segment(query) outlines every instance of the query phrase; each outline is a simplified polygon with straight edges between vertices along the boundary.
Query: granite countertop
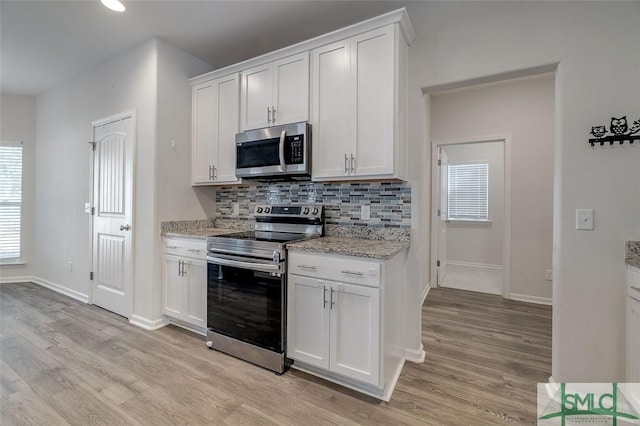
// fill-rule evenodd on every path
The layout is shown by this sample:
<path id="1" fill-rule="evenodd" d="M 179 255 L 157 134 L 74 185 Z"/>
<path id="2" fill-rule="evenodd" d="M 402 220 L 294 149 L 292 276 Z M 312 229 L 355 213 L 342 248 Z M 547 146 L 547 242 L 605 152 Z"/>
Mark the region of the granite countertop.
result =
<path id="1" fill-rule="evenodd" d="M 640 269 L 640 241 L 625 241 L 625 262 L 629 265 Z"/>
<path id="2" fill-rule="evenodd" d="M 221 228 L 212 228 L 208 227 L 210 228 L 185 229 L 170 231 L 163 233 L 163 237 L 178 238 L 200 239 L 204 240 L 209 236 L 216 236 L 240 232 L 237 230 Z"/>
<path id="3" fill-rule="evenodd" d="M 286 244 L 288 250 L 296 251 L 326 253 L 351 256 L 379 259 L 389 259 L 403 250 L 409 247 L 410 242 L 392 241 L 387 241 L 338 237 L 322 237 Z"/>

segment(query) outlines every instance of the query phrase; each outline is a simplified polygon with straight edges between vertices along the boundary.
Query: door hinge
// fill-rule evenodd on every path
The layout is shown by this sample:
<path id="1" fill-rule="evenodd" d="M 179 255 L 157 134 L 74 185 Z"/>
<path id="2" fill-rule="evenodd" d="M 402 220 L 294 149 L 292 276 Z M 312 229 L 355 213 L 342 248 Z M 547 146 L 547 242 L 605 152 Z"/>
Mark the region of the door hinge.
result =
<path id="1" fill-rule="evenodd" d="M 95 215 L 95 207 L 91 207 L 91 215 Z"/>
<path id="2" fill-rule="evenodd" d="M 437 211 L 437 216 L 440 217 L 441 215 L 441 211 L 439 208 Z"/>
<path id="3" fill-rule="evenodd" d="M 93 280 L 94 274 L 95 273 L 91 272 L 89 274 L 89 279 L 92 280 Z"/>
<path id="4" fill-rule="evenodd" d="M 440 267 L 440 260 L 437 260 L 436 266 L 439 267 Z"/>
<path id="5" fill-rule="evenodd" d="M 96 142 L 94 141 L 89 141 L 88 143 L 92 146 L 92 150 L 95 151 L 96 147 Z"/>
<path id="6" fill-rule="evenodd" d="M 442 163 L 441 159 L 438 159 L 437 165 L 440 166 L 442 165 Z"/>

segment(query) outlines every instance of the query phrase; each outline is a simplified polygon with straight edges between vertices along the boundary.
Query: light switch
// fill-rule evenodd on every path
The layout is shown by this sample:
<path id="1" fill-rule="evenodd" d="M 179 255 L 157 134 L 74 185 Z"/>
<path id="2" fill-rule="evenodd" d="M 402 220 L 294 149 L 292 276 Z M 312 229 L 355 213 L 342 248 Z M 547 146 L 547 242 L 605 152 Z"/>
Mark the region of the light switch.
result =
<path id="1" fill-rule="evenodd" d="M 91 203 L 86 202 L 85 204 L 84 202 L 84 212 L 90 214 L 91 212 Z"/>
<path id="2" fill-rule="evenodd" d="M 594 213 L 593 209 L 576 209 L 576 230 L 594 230 Z"/>

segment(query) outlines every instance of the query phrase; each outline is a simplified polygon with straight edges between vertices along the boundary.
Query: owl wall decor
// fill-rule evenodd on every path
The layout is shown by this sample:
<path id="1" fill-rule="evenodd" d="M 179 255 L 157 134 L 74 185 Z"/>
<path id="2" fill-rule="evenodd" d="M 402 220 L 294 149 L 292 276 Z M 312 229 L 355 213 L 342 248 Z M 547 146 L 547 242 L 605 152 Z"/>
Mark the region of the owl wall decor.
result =
<path id="1" fill-rule="evenodd" d="M 594 139 L 589 139 L 588 141 L 593 147 L 597 142 L 602 146 L 607 141 L 611 146 L 616 142 L 622 144 L 627 140 L 631 145 L 635 142 L 640 142 L 640 119 L 634 121 L 630 127 L 626 116 L 619 117 L 621 118 L 611 117 L 609 131 L 610 135 L 607 136 L 607 129 L 605 125 L 592 126 L 590 134 L 594 136 Z"/>
<path id="2" fill-rule="evenodd" d="M 626 116 L 620 118 L 616 118 L 612 117 L 611 119 L 610 130 L 614 135 L 621 135 L 626 133 L 628 129 L 627 118 Z"/>

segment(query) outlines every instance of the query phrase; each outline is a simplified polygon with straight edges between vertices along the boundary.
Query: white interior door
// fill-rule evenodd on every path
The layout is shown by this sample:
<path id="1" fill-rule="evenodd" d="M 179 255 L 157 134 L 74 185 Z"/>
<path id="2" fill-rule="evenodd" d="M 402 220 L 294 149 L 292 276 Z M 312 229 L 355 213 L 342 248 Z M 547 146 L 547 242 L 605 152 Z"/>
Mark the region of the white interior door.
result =
<path id="1" fill-rule="evenodd" d="M 93 279 L 92 298 L 94 304 L 126 317 L 131 313 L 132 262 L 132 195 L 133 183 L 132 176 L 133 158 L 134 120 L 130 114 L 94 125 L 94 203 L 95 213 L 93 217 Z"/>
<path id="2" fill-rule="evenodd" d="M 448 207 L 448 164 L 447 155 L 443 148 L 439 146 L 438 150 L 439 160 L 439 185 L 440 201 L 439 205 L 440 215 L 438 218 L 438 244 L 437 279 L 438 286 L 442 285 L 446 275 L 447 256 L 446 248 L 447 238 L 446 233 L 447 229 Z"/>

